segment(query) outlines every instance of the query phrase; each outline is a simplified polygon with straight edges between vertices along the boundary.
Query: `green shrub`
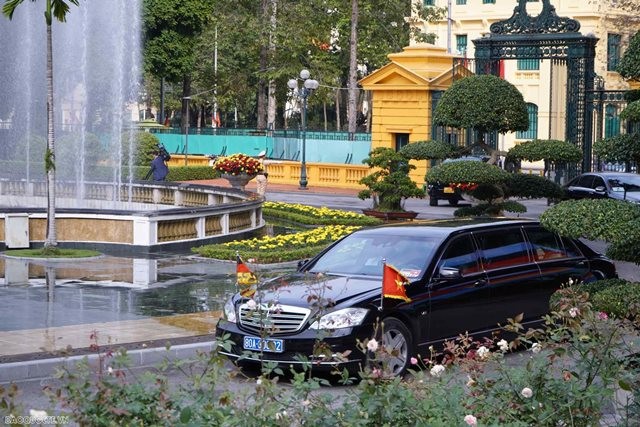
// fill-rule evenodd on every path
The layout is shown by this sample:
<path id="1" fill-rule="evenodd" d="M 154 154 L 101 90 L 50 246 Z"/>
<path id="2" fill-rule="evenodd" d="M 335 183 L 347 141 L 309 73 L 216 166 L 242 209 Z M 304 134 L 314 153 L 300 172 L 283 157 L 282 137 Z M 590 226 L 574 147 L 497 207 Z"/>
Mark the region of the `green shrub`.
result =
<path id="1" fill-rule="evenodd" d="M 609 279 L 597 280 L 592 282 L 575 284 L 574 287 L 576 291 L 588 293 L 591 301 L 595 295 L 600 292 L 611 287 L 622 286 L 628 286 L 632 284 L 624 279 L 614 278 L 616 279 Z M 557 307 L 557 304 L 561 297 L 562 292 L 557 291 L 552 296 L 550 300 L 550 306 L 554 311 Z"/>
<path id="2" fill-rule="evenodd" d="M 581 161 L 583 155 L 581 150 L 573 144 L 569 142 L 558 140 L 547 140 L 533 139 L 535 140 L 526 141 L 511 148 L 508 152 L 509 157 L 521 160 L 532 161 L 538 161 L 545 160 L 553 163 L 562 162 L 572 162 L 576 163 Z"/>
<path id="3" fill-rule="evenodd" d="M 454 146 L 446 142 L 430 140 L 426 141 L 419 141 L 405 145 L 398 151 L 409 159 L 420 160 L 429 160 L 444 159 L 452 157 L 456 157 L 457 150 Z"/>
<path id="4" fill-rule="evenodd" d="M 507 197 L 530 198 L 544 198 L 559 199 L 563 197 L 564 193 L 562 187 L 546 178 L 538 175 L 517 173 L 511 174 L 506 184 L 507 192 Z"/>
<path id="5" fill-rule="evenodd" d="M 204 180 L 215 179 L 220 177 L 219 173 L 209 166 L 173 166 L 169 168 L 169 173 L 167 177 L 167 181 L 185 181 Z"/>
<path id="6" fill-rule="evenodd" d="M 357 225 L 361 226 L 372 225 L 378 225 L 383 222 L 378 219 L 353 212 L 341 210 L 331 209 L 324 207 L 318 208 L 306 205 L 278 202 L 265 202 L 263 205 L 263 215 L 269 218 L 307 225 Z"/>
<path id="7" fill-rule="evenodd" d="M 498 184 L 506 182 L 510 175 L 505 171 L 496 166 L 482 162 L 467 160 L 451 162 L 441 164 L 430 169 L 426 176 L 427 182 L 436 182 L 449 183 L 468 182 L 488 184 Z"/>
<path id="8" fill-rule="evenodd" d="M 626 283 L 610 286 L 595 293 L 591 299 L 594 310 L 600 311 L 616 317 L 620 319 L 633 319 L 637 317 L 640 306 L 640 283 L 630 283 Z"/>

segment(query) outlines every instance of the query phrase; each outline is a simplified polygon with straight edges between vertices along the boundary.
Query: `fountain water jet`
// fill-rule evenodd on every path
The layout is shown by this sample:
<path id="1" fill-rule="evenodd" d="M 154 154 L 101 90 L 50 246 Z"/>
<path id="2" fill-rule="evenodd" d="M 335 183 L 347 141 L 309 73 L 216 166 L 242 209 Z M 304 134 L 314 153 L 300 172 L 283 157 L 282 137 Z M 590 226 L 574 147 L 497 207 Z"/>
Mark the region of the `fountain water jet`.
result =
<path id="1" fill-rule="evenodd" d="M 136 113 L 140 90 L 140 70 L 141 0 L 86 0 L 70 9 L 65 23 L 53 21 L 54 108 L 56 183 L 56 220 L 59 244 L 90 247 L 99 249 L 116 247 L 134 252 L 149 252 L 187 247 L 250 233 L 264 225 L 261 215 L 261 200 L 242 192 L 182 185 L 133 182 L 133 160 L 136 150 L 127 141 L 133 141 L 132 107 Z M 0 52 L 0 205 L 0 247 L 24 247 L 44 241 L 46 194 L 44 155 L 46 144 L 46 29 L 41 2 L 25 2 L 17 8 L 12 20 L 0 18 L 0 38 L 4 47 Z"/>

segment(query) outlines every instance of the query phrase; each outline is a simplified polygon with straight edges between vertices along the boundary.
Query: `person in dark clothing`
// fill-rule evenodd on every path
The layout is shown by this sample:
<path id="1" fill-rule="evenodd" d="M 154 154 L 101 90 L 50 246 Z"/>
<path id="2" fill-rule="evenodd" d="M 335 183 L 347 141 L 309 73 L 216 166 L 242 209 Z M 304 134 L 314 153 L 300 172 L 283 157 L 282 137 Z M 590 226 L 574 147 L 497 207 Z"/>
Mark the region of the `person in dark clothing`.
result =
<path id="1" fill-rule="evenodd" d="M 159 151 L 155 151 L 155 156 L 151 163 L 151 170 L 153 177 L 153 181 L 165 181 L 166 177 L 168 174 L 169 170 L 165 162 L 165 156 Z"/>

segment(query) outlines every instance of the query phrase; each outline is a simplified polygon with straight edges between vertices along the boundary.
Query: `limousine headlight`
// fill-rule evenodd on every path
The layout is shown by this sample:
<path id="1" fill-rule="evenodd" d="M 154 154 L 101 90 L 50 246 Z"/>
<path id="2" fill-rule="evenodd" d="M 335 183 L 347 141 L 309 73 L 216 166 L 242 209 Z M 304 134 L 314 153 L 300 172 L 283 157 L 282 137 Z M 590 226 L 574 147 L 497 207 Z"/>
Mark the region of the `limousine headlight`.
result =
<path id="1" fill-rule="evenodd" d="M 228 299 L 226 303 L 224 305 L 224 316 L 226 320 L 232 323 L 236 323 L 237 319 L 235 309 L 235 307 L 231 299 Z"/>
<path id="2" fill-rule="evenodd" d="M 337 329 L 361 325 L 369 310 L 362 308 L 345 308 L 324 315 L 310 325 L 310 329 Z"/>

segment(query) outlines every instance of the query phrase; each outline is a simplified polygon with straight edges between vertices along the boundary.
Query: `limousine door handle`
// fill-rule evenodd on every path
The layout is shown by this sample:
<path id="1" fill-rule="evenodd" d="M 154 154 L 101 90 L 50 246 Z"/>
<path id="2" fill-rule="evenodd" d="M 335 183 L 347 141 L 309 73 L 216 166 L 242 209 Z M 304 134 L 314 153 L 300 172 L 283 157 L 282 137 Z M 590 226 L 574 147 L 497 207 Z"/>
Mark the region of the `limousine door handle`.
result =
<path id="1" fill-rule="evenodd" d="M 481 287 L 486 285 L 487 283 L 487 281 L 483 279 L 479 279 L 481 280 L 477 280 L 474 284 L 474 287 Z"/>

